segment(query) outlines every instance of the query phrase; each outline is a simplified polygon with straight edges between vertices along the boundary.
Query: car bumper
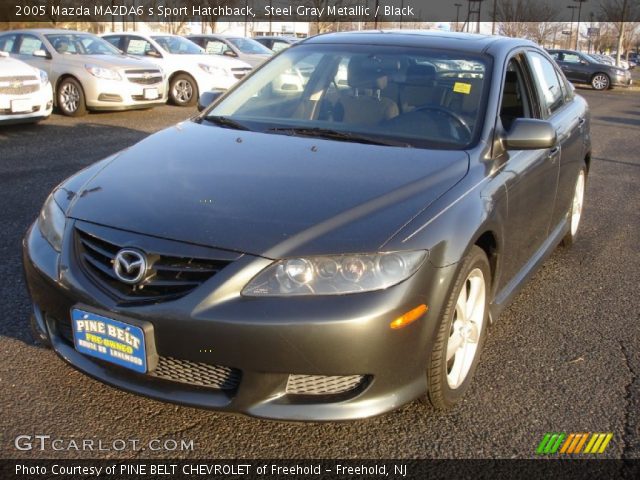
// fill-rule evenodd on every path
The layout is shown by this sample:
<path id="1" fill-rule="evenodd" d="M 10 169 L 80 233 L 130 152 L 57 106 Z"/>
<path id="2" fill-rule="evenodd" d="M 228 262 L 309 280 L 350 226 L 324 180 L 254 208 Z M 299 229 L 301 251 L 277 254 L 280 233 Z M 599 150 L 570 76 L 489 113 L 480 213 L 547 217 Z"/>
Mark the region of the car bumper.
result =
<path id="1" fill-rule="evenodd" d="M 120 81 L 105 80 L 92 78 L 89 82 L 85 82 L 83 85 L 87 107 L 92 110 L 123 110 L 141 108 L 150 108 L 155 106 L 164 104 L 167 100 L 167 89 L 166 82 L 162 82 L 148 85 L 134 83 L 128 80 Z M 147 99 L 145 92 L 157 94 Z"/>
<path id="2" fill-rule="evenodd" d="M 18 95 L 0 95 L 0 124 L 17 123 L 36 121 L 49 117 L 52 112 L 53 100 L 51 86 L 48 84 L 36 92 L 30 94 Z M 23 112 L 12 112 L 12 102 L 16 100 L 27 103 L 30 107 L 31 111 Z"/>
<path id="3" fill-rule="evenodd" d="M 164 401 L 272 419 L 318 421 L 355 419 L 380 414 L 398 407 L 426 393 L 426 366 L 439 313 L 446 297 L 454 267 L 434 268 L 427 261 L 417 274 L 400 284 L 383 291 L 331 297 L 265 298 L 247 298 L 240 295 L 237 285 L 243 284 L 271 261 L 246 255 L 233 262 L 190 294 L 175 301 L 139 306 L 120 307 L 91 282 L 76 263 L 68 237 L 61 255 L 57 255 L 35 227 L 31 227 L 23 242 L 23 263 L 36 318 L 60 357 L 91 377 L 125 390 Z M 85 355 L 76 351 L 69 336 L 70 310 L 78 305 L 102 315 L 150 323 L 153 327 L 154 347 L 161 359 L 171 359 L 176 368 L 232 368 L 237 381 L 233 388 L 220 389 L 204 387 L 193 382 L 193 372 L 172 378 L 158 377 L 156 372 L 141 374 Z M 402 329 L 391 330 L 388 323 L 424 302 L 430 308 L 422 318 Z M 326 386 L 326 382 L 347 382 L 339 377 L 352 377 L 346 391 L 312 392 L 317 385 Z M 290 385 L 300 381 L 311 385 L 292 389 Z M 67 238 L 72 228 L 67 224 Z"/>
<path id="4" fill-rule="evenodd" d="M 622 75 L 617 75 L 612 78 L 612 85 L 615 86 L 620 86 L 627 87 L 632 85 L 633 81 L 631 75 L 627 72 L 626 74 Z"/>

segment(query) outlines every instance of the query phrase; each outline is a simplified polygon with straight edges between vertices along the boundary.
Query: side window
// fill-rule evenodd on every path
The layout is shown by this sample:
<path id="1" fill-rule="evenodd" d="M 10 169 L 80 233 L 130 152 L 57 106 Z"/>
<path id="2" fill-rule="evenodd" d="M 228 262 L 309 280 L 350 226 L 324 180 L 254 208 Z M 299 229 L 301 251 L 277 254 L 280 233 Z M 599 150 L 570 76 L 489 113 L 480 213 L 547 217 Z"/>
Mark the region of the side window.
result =
<path id="1" fill-rule="evenodd" d="M 561 81 L 553 64 L 546 58 L 542 55 L 536 52 L 529 52 L 528 54 L 536 84 L 538 89 L 544 115 L 546 117 L 552 114 L 563 106 L 565 96 L 561 85 Z"/>
<path id="2" fill-rule="evenodd" d="M 567 63 L 577 64 L 581 63 L 581 59 L 577 54 L 573 53 L 566 53 L 565 52 L 563 61 Z"/>
<path id="3" fill-rule="evenodd" d="M 139 37 L 130 37 L 127 46 L 126 53 L 132 55 L 138 56 L 142 56 L 149 55 L 149 52 L 157 53 L 157 50 L 152 46 L 150 42 L 143 38 Z"/>
<path id="4" fill-rule="evenodd" d="M 286 42 L 275 40 L 273 43 L 272 50 L 276 53 L 289 47 L 290 45 Z"/>
<path id="5" fill-rule="evenodd" d="M 223 55 L 225 51 L 229 50 L 229 47 L 223 42 L 219 40 L 207 39 L 206 41 L 206 45 L 202 45 L 205 50 L 207 54 L 212 54 Z"/>
<path id="6" fill-rule="evenodd" d="M 524 71 L 519 61 L 514 57 L 509 61 L 505 75 L 504 84 L 502 95 L 500 113 L 500 119 L 505 130 L 510 130 L 513 121 L 518 118 L 533 118 L 533 109 L 527 86 L 527 83 Z"/>
<path id="7" fill-rule="evenodd" d="M 107 37 L 102 38 L 111 44 L 115 47 L 121 50 L 122 50 L 122 36 L 111 36 Z"/>
<path id="8" fill-rule="evenodd" d="M 7 34 L 9 35 L 4 35 L 0 37 L 0 51 L 11 53 L 16 42 L 17 34 Z"/>
<path id="9" fill-rule="evenodd" d="M 44 49 L 42 41 L 38 38 L 32 35 L 21 35 L 20 44 L 18 50 L 18 54 L 23 55 L 32 55 L 34 51 Z"/>

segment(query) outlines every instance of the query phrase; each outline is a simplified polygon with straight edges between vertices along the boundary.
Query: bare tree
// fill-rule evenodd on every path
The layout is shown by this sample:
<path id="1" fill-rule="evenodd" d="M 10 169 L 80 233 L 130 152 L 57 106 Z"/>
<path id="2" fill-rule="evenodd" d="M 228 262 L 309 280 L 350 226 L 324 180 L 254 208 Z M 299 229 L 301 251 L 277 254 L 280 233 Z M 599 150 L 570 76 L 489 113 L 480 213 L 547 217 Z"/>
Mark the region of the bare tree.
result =
<path id="1" fill-rule="evenodd" d="M 601 0 L 600 7 L 604 19 L 611 23 L 617 35 L 616 64 L 619 66 L 623 49 L 627 46 L 629 42 L 625 42 L 625 37 L 632 37 L 628 40 L 632 40 L 638 26 L 636 22 L 640 21 L 640 5 L 637 1 L 631 0 Z"/>
<path id="2" fill-rule="evenodd" d="M 559 16 L 559 9 L 556 4 L 546 1 L 533 2 L 528 0 L 497 0 L 495 3 L 495 12 L 491 12 L 492 16 L 496 19 L 498 32 L 503 35 L 513 37 L 520 37 L 529 38 L 541 44 L 545 42 L 555 31 L 556 25 L 554 21 Z"/>

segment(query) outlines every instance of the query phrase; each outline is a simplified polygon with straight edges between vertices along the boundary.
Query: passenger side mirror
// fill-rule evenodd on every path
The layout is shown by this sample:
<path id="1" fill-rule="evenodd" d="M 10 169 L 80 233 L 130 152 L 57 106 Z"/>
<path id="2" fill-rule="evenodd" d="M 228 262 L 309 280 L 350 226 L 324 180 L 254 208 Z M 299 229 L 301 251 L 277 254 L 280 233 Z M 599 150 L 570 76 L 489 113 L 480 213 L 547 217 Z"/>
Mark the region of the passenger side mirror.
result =
<path id="1" fill-rule="evenodd" d="M 513 122 L 509 131 L 504 138 L 504 143 L 507 149 L 520 150 L 528 150 L 545 149 L 553 147 L 557 142 L 557 135 L 555 130 L 551 123 L 543 120 L 526 118 L 516 118 Z"/>
<path id="2" fill-rule="evenodd" d="M 223 55 L 233 57 L 237 57 L 237 54 L 231 50 L 229 49 L 224 51 Z"/>
<path id="3" fill-rule="evenodd" d="M 201 94 L 199 98 L 197 108 L 199 112 L 203 111 L 207 108 L 221 96 L 225 92 L 222 90 L 214 90 L 212 91 L 207 91 Z"/>
<path id="4" fill-rule="evenodd" d="M 32 56 L 42 58 L 51 58 L 48 52 L 42 49 L 40 49 L 32 52 Z"/>
<path id="5" fill-rule="evenodd" d="M 153 50 L 149 50 L 145 52 L 145 55 L 150 57 L 157 58 L 162 58 L 162 55 L 158 52 Z"/>

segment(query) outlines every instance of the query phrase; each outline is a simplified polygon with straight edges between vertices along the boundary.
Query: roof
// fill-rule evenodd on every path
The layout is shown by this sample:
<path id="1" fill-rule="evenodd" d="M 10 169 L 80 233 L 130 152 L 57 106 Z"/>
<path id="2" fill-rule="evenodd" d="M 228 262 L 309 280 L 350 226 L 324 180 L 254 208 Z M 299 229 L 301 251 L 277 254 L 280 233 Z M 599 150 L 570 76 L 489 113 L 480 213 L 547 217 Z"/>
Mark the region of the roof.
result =
<path id="1" fill-rule="evenodd" d="M 485 51 L 491 46 L 504 45 L 502 46 L 536 45 L 528 40 L 500 36 L 454 32 L 447 32 L 436 30 L 368 30 L 322 34 L 303 40 L 304 44 L 324 44 L 328 43 L 343 44 L 358 44 L 427 47 L 445 49 L 453 49 L 476 53 Z"/>

